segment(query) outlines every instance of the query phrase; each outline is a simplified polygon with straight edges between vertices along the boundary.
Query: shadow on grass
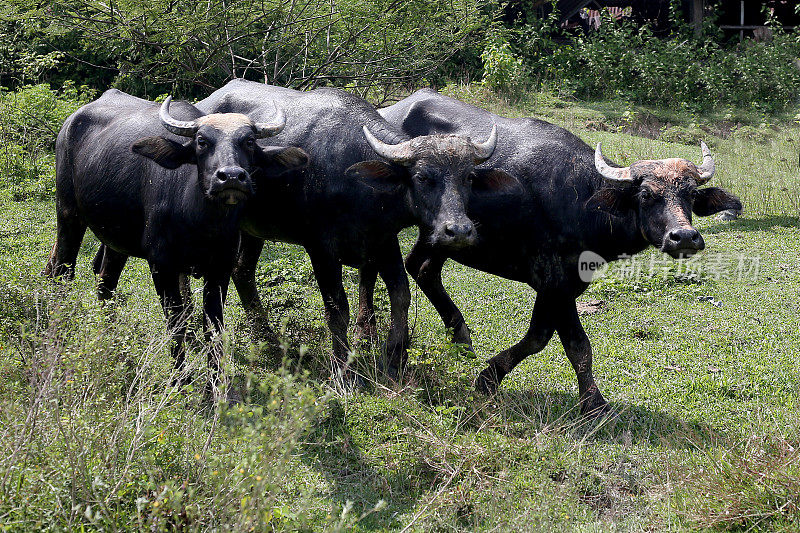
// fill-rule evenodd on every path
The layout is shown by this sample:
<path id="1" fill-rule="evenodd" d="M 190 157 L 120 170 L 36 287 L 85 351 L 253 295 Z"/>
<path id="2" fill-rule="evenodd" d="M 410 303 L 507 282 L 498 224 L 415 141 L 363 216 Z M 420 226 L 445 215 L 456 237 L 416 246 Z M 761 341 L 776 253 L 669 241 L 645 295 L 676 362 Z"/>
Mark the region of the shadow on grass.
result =
<path id="1" fill-rule="evenodd" d="M 611 416 L 595 419 L 580 415 L 576 395 L 561 391 L 506 391 L 502 389 L 495 397 L 486 400 L 484 411 L 490 406 L 496 410 L 500 425 L 518 429 L 528 434 L 559 432 L 568 438 L 623 445 L 648 445 L 678 449 L 694 448 L 696 443 L 718 435 L 717 430 L 702 422 L 684 420 L 661 411 L 624 401 L 616 401 L 612 399 L 609 403 L 614 412 Z"/>
<path id="2" fill-rule="evenodd" d="M 407 449 L 400 441 L 409 436 L 401 430 L 397 432 L 397 442 L 376 442 L 375 447 L 392 447 L 390 461 L 382 457 L 370 458 L 369 453 L 358 445 L 359 437 L 352 434 L 342 402 L 334 399 L 330 404 L 327 415 L 316 423 L 302 448 L 301 459 L 306 465 L 323 476 L 329 487 L 328 496 L 338 510 L 352 502 L 354 514 L 367 513 L 382 499 L 387 506 L 379 512 L 371 514 L 358 522 L 360 530 L 384 530 L 402 525 L 396 517 L 414 508 L 419 500 L 434 486 L 444 482 L 441 473 L 423 459 L 426 454 L 412 452 L 417 443 L 410 443 Z"/>
<path id="3" fill-rule="evenodd" d="M 701 232 L 709 234 L 743 231 L 770 231 L 775 227 L 800 228 L 800 218 L 791 216 L 777 215 L 774 215 L 761 218 L 740 218 L 736 220 L 728 222 L 717 222 L 712 225 L 703 228 Z"/>

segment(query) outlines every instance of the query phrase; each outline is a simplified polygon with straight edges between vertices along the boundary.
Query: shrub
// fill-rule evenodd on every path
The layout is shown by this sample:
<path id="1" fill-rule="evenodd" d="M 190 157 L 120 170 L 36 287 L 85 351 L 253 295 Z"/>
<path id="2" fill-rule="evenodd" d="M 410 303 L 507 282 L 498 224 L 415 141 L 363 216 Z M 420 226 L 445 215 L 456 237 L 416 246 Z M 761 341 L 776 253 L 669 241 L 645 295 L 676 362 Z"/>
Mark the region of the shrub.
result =
<path id="1" fill-rule="evenodd" d="M 507 93 L 514 91 L 520 83 L 523 77 L 523 60 L 515 55 L 506 39 L 497 34 L 487 45 L 481 55 L 484 67 L 483 83 L 492 90 Z"/>
<path id="2" fill-rule="evenodd" d="M 94 91 L 68 83 L 58 93 L 45 84 L 25 87 L 15 92 L 0 94 L 0 190 L 5 190 L 16 202 L 28 198 L 44 198 L 50 196 L 54 187 L 54 156 L 53 151 L 57 134 L 63 121 L 82 105 L 94 97 Z"/>
<path id="3" fill-rule="evenodd" d="M 667 38 L 656 36 L 647 26 L 639 27 L 630 22 L 614 21 L 607 16 L 598 30 L 583 34 L 562 34 L 556 25 L 557 19 L 524 24 L 518 32 L 508 32 L 519 37 L 510 44 L 524 61 L 524 66 L 541 85 L 552 86 L 560 92 L 586 99 L 622 98 L 634 102 L 699 112 L 717 108 L 721 105 L 748 108 L 765 113 L 777 113 L 795 104 L 800 93 L 800 78 L 794 63 L 800 52 L 800 34 L 777 32 L 770 43 L 743 42 L 732 45 L 704 36 L 701 40 L 684 34 L 681 25 Z"/>
<path id="4" fill-rule="evenodd" d="M 0 443 L 0 517 L 13 530 L 175 530 L 309 530 L 308 523 L 324 511 L 317 508 L 297 464 L 302 442 L 330 399 L 306 378 L 281 369 L 274 373 L 247 373 L 235 389 L 243 391 L 245 400 L 235 406 L 206 404 L 200 389 L 170 387 L 169 335 L 155 333 L 146 321 L 139 322 L 132 317 L 151 316 L 141 305 L 133 309 L 101 310 L 83 300 L 80 288 L 43 289 L 19 323 L 25 332 L 15 343 L 17 350 L 4 350 L 0 359 L 0 422 L 4 437 Z M 196 373 L 203 353 L 186 361 Z M 32 299 L 29 290 L 15 299 Z M 341 519 L 331 517 L 330 527 Z"/>

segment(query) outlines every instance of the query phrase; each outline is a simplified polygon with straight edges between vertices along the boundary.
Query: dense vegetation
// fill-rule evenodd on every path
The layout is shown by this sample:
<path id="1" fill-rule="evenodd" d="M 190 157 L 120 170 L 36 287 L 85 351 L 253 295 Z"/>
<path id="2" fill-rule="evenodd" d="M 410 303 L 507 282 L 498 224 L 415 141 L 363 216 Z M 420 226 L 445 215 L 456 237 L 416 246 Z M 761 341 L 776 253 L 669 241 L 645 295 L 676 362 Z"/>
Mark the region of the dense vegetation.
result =
<path id="1" fill-rule="evenodd" d="M 28 0 L 4 0 L 0 5 L 0 85 L 10 89 L 45 81 L 58 88 L 67 81 L 101 91 L 111 86 L 151 99 L 168 91 L 180 97 L 201 97 L 235 76 L 303 89 L 323 85 L 348 87 L 379 101 L 420 85 L 442 85 L 454 80 L 484 80 L 491 88 L 515 95 L 544 87 L 558 95 L 592 99 L 615 97 L 672 108 L 705 111 L 722 107 L 752 108 L 767 113 L 779 112 L 796 102 L 800 87 L 800 77 L 794 62 L 800 54 L 800 33 L 783 31 L 778 21 L 767 21 L 774 27 L 774 38 L 767 43 L 726 41 L 710 17 L 701 36 L 694 36 L 674 0 L 669 33 L 656 36 L 649 27 L 607 18 L 598 31 L 561 30 L 556 11 L 545 19 L 532 17 L 532 7 L 511 21 L 497 0 L 405 0 L 330 0 L 271 0 L 257 3 L 232 0 L 161 0 L 153 2 L 126 0 L 108 3 L 95 0 L 32 2 Z"/>
<path id="2" fill-rule="evenodd" d="M 551 20 L 500 21 L 498 5 L 489 1 L 306 1 L 34 2 L 17 0 L 0 2 L 0 290 L 0 530 L 370 530 L 659 530 L 694 528 L 795 531 L 800 527 L 800 370 L 800 280 L 797 245 L 800 235 L 799 129 L 794 118 L 800 86 L 798 34 L 777 32 L 772 43 L 724 43 L 710 26 L 701 40 L 676 21 L 672 36 L 660 37 L 625 24 L 606 24 L 598 33 L 565 35 Z M 97 304 L 90 262 L 98 242 L 88 234 L 79 257 L 75 282 L 51 283 L 38 276 L 55 237 L 53 142 L 64 117 L 111 85 L 152 99 L 169 92 L 190 98 L 205 95 L 234 74 L 302 88 L 324 85 L 348 87 L 375 100 L 433 82 L 461 99 L 509 116 L 541 116 L 573 131 L 620 163 L 671 155 L 698 161 L 700 138 L 712 145 L 719 168 L 713 182 L 741 196 L 746 212 L 737 222 L 698 221 L 709 248 L 690 265 L 664 261 L 655 250 L 642 254 L 641 265 L 657 264 L 658 275 L 632 278 L 615 273 L 596 281 L 581 299 L 582 319 L 594 346 L 598 382 L 620 417 L 595 423 L 578 418 L 574 375 L 557 340 L 518 367 L 493 399 L 476 395 L 471 383 L 487 358 L 521 338 L 535 297 L 528 287 L 448 263 L 444 281 L 473 329 L 477 356 L 450 342 L 433 307 L 413 288 L 411 365 L 401 385 L 389 384 L 371 370 L 379 347 L 362 342 L 354 356 L 371 381 L 367 389 L 344 395 L 328 386 L 327 332 L 310 262 L 300 247 L 282 244 L 269 245 L 259 265 L 257 283 L 285 343 L 279 351 L 259 343 L 233 290 L 226 311 L 226 370 L 246 400 L 237 406 L 208 405 L 199 390 L 172 388 L 164 318 L 143 260 L 130 261 L 112 305 Z M 192 318 L 189 365 L 205 380 L 201 316 Z M 388 327 L 388 298 L 381 284 L 375 298 L 382 335 Z M 345 271 L 349 297 L 356 297 L 356 272 Z M 416 236 L 412 229 L 400 235 L 406 252 Z"/>

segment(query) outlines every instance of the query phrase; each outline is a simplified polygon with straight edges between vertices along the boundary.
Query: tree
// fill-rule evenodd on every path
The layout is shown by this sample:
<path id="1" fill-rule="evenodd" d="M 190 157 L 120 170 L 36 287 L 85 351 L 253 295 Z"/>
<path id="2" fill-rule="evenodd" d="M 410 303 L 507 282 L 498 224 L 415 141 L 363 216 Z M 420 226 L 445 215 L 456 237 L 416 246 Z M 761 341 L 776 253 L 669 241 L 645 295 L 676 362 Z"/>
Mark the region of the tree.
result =
<path id="1" fill-rule="evenodd" d="M 137 94 L 153 96 L 168 91 L 185 96 L 202 95 L 235 76 L 303 89 L 324 85 L 345 86 L 381 101 L 400 86 L 416 84 L 449 58 L 487 21 L 482 8 L 488 0 L 229 0 L 158 0 L 150 2 L 131 0 L 52 0 L 36 5 L 30 0 L 15 0 L 16 19 L 42 28 L 51 51 L 62 54 L 61 59 L 75 69 L 80 65 L 112 70 L 114 85 Z"/>

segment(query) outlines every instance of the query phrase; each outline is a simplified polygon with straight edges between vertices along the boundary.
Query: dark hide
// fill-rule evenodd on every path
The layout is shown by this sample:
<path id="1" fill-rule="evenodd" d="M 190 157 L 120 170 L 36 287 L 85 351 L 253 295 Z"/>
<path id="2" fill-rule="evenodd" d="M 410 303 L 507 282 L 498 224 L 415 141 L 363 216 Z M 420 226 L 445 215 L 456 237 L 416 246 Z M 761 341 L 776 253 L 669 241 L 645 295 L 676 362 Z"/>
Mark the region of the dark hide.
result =
<path id="1" fill-rule="evenodd" d="M 102 243 L 93 266 L 99 278 L 98 296 L 103 300 L 112 296 L 129 255 L 146 259 L 176 342 L 172 351 L 179 369 L 184 359 L 183 339 L 186 328 L 187 303 L 181 294 L 180 279 L 187 272 L 204 278 L 204 320 L 208 337 L 222 329 L 222 308 L 239 242 L 239 221 L 245 201 L 254 193 L 249 171 L 257 161 L 268 160 L 280 167 L 297 166 L 298 149 L 262 149 L 254 143 L 254 129 L 246 117 L 223 117 L 226 127 L 223 131 L 207 123 L 191 139 L 167 133 L 159 118 L 159 105 L 112 89 L 72 114 L 60 129 L 56 145 L 56 182 L 57 240 L 43 274 L 72 278 L 80 244 L 88 226 Z M 195 120 L 205 115 L 189 104 L 175 101 L 169 113 L 178 120 Z M 218 369 L 218 351 L 212 348 L 208 362 L 215 376 Z"/>
<path id="2" fill-rule="evenodd" d="M 405 227 L 417 224 L 436 236 L 436 246 L 457 246 L 474 240 L 474 227 L 465 214 L 465 201 L 469 196 L 474 154 L 469 139 L 437 136 L 415 140 L 413 159 L 402 164 L 381 159 L 368 142 L 361 128 L 365 126 L 383 142 L 396 145 L 411 138 L 387 123 L 368 102 L 343 91 L 326 88 L 304 92 L 235 79 L 196 105 L 205 112 L 239 112 L 259 120 L 274 113 L 273 103 L 286 109 L 289 117 L 286 129 L 272 140 L 283 146 L 300 146 L 312 159 L 306 171 L 286 174 L 280 180 L 256 178 L 256 196 L 247 206 L 242 220 L 243 242 L 233 279 L 244 305 L 253 318 L 266 325 L 266 315 L 255 286 L 254 270 L 265 239 L 302 244 L 309 253 L 322 296 L 333 341 L 334 363 L 337 371 L 347 371 L 349 305 L 342 284 L 342 265 L 361 267 L 380 275 L 386 283 L 391 303 L 391 328 L 386 346 L 389 373 L 394 374 L 404 365 L 408 340 L 407 315 L 410 295 L 396 234 Z M 358 330 L 374 332 L 374 314 L 371 308 L 360 313 L 357 322 Z M 473 136 L 477 142 L 484 142 L 491 130 L 491 126 Z M 348 381 L 356 377 L 346 372 Z"/>
<path id="3" fill-rule="evenodd" d="M 477 379 L 476 388 L 487 393 L 495 392 L 501 380 L 524 358 L 544 348 L 553 334 L 557 332 L 578 378 L 581 411 L 586 414 L 603 412 L 608 408 L 592 377 L 592 348 L 577 316 L 575 300 L 589 285 L 579 278 L 578 259 L 582 251 L 592 251 L 609 260 L 638 253 L 651 244 L 675 254 L 687 252 L 687 240 L 696 250 L 702 248 L 702 238 L 690 225 L 692 201 L 696 213 L 705 216 L 724 209 L 742 208 L 735 196 L 715 188 L 696 188 L 697 168 L 688 161 L 645 162 L 631 167 L 636 183 L 609 183 L 594 168 L 594 150 L 570 132 L 547 122 L 529 118 L 508 119 L 428 90 L 422 90 L 394 105 L 379 111 L 390 122 L 410 134 L 430 134 L 444 131 L 472 135 L 497 123 L 499 143 L 492 158 L 481 167 L 505 171 L 522 184 L 515 194 L 480 194 L 475 186 L 466 213 L 481 230 L 476 245 L 456 251 L 432 249 L 424 232 L 405 262 L 408 270 L 437 309 L 447 327 L 454 329 L 454 341 L 471 345 L 470 334 L 462 315 L 441 284 L 441 268 L 448 258 L 478 269 L 528 284 L 538 292 L 528 332 L 519 343 L 493 357 Z M 369 288 L 371 281 L 365 278 L 364 285 Z"/>

